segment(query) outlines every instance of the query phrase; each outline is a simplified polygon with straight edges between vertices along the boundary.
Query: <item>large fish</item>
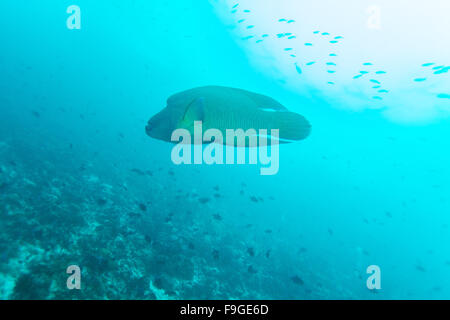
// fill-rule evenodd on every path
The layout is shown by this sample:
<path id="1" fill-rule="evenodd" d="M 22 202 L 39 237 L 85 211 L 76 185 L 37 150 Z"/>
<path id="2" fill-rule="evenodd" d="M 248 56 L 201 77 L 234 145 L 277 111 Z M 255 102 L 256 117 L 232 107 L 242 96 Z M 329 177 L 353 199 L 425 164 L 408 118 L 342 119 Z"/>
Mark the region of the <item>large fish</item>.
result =
<path id="1" fill-rule="evenodd" d="M 259 130 L 266 129 L 270 140 L 271 129 L 279 129 L 279 143 L 291 142 L 304 139 L 310 134 L 311 127 L 308 121 L 302 116 L 296 113 L 288 111 L 285 107 L 275 100 L 267 96 L 235 88 L 216 86 L 205 86 L 191 89 L 175 94 L 168 98 L 166 107 L 150 119 L 146 127 L 147 134 L 151 137 L 170 142 L 172 134 L 176 129 L 186 129 L 193 135 L 194 121 L 202 121 L 203 132 L 209 129 L 218 129 L 226 138 L 226 129 L 234 130 L 241 129 L 245 131 L 249 129 Z M 219 141 L 225 144 L 234 145 L 234 141 Z"/>

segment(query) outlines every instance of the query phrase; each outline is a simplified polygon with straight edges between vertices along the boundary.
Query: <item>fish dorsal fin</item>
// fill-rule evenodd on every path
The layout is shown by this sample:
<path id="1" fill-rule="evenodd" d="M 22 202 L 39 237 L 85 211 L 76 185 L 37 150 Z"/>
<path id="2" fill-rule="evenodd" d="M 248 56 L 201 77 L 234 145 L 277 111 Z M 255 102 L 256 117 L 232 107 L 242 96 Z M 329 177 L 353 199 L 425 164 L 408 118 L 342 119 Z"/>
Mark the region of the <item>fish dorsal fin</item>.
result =
<path id="1" fill-rule="evenodd" d="M 273 111 L 271 112 L 280 111 L 287 111 L 287 108 L 274 99 L 264 95 L 251 92 L 245 90 L 241 90 L 242 94 L 243 93 L 254 102 L 256 107 L 265 111 Z"/>
<path id="2" fill-rule="evenodd" d="M 205 100 L 204 97 L 198 97 L 200 98 L 195 98 L 186 108 L 185 112 L 181 121 L 182 126 L 186 128 L 190 128 L 194 123 L 194 121 L 203 121 L 204 119 Z"/>

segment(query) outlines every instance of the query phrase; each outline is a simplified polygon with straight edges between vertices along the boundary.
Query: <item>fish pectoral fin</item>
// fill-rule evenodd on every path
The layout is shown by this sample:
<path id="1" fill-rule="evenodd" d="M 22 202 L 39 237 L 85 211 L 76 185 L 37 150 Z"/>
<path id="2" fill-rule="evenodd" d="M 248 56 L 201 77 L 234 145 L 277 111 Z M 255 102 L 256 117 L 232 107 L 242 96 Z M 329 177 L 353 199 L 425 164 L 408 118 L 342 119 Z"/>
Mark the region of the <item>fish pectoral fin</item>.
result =
<path id="1" fill-rule="evenodd" d="M 183 117 L 181 121 L 183 127 L 187 127 L 188 128 L 194 125 L 194 121 L 203 121 L 204 119 L 205 100 L 204 97 L 199 97 L 201 98 L 196 98 L 187 106 Z"/>

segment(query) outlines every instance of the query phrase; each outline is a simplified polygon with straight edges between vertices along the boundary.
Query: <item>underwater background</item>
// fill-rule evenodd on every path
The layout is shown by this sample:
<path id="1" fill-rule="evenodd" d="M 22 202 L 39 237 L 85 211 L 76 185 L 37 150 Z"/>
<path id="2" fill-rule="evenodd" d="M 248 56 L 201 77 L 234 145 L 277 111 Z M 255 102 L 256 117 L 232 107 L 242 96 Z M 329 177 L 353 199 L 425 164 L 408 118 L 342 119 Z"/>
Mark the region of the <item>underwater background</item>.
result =
<path id="1" fill-rule="evenodd" d="M 0 299 L 450 299 L 450 80 L 449 1 L 332 1 L 213 1 L 77 0 L 73 2 L 50 0 L 1 0 L 0 4 Z M 312 134 L 306 140 L 280 146 L 280 168 L 276 176 L 259 175 L 259 165 L 173 165 L 170 156 L 173 145 L 146 136 L 145 126 L 149 118 L 164 107 L 170 94 L 203 85 L 221 85 L 245 89 L 271 96 L 293 111 L 304 115 L 312 124 Z M 81 290 L 68 290 L 66 268 L 73 264 L 81 267 Z M 381 290 L 367 289 L 367 266 L 378 265 L 381 271 Z M 68 29 L 66 8 L 74 4 L 81 9 L 81 29 Z"/>

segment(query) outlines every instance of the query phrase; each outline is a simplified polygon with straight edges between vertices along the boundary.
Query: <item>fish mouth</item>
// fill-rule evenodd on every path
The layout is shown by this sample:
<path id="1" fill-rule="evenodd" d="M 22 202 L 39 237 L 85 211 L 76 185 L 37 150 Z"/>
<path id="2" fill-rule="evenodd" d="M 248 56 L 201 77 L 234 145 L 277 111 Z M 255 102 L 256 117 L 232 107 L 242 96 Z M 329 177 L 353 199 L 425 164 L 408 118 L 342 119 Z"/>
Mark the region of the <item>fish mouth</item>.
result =
<path id="1" fill-rule="evenodd" d="M 149 121 L 145 127 L 146 134 L 149 136 L 151 136 L 152 128 L 150 124 L 150 123 Z"/>

